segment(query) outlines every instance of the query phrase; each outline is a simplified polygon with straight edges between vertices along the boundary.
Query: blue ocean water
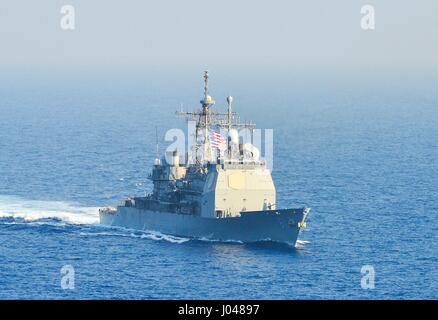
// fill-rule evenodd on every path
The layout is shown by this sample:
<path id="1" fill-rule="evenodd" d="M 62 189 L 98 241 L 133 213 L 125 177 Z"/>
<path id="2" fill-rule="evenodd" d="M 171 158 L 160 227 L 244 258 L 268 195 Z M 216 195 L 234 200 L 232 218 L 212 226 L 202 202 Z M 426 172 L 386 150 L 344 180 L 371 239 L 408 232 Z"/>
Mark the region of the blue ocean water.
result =
<path id="1" fill-rule="evenodd" d="M 64 298 L 71 299 L 310 299 L 403 299 L 438 298 L 438 187 L 438 95 L 434 79 L 422 82 L 378 79 L 378 83 L 323 80 L 317 81 L 267 76 L 263 79 L 248 76 L 244 79 L 224 74 L 212 77 L 211 90 L 219 108 L 225 105 L 225 97 L 231 93 L 235 98 L 235 109 L 245 118 L 254 120 L 261 128 L 274 128 L 274 177 L 277 189 L 279 207 L 312 206 L 307 229 L 302 232 L 296 248 L 266 242 L 253 244 L 197 240 L 164 235 L 154 231 L 144 232 L 99 226 L 97 209 L 132 195 L 144 194 L 152 188 L 146 178 L 155 157 L 155 126 L 162 137 L 166 130 L 175 127 L 184 128 L 184 122 L 174 117 L 174 110 L 195 108 L 202 93 L 202 80 L 198 75 L 169 77 L 95 74 L 31 75 L 1 76 L 0 85 L 0 299 Z M 75 271 L 75 289 L 61 289 L 61 267 L 71 264 Z M 361 267 L 370 264 L 375 270 L 375 289 L 361 288 Z"/>

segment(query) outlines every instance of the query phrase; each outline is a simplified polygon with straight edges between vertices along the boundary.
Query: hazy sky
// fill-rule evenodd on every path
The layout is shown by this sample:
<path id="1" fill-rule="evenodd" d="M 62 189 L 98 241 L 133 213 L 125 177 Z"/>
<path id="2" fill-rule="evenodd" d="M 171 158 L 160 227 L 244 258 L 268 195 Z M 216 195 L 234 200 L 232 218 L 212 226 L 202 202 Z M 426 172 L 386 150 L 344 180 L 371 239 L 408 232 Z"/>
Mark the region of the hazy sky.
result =
<path id="1" fill-rule="evenodd" d="M 300 66 L 347 68 L 380 68 L 384 67 L 413 69 L 438 67 L 438 0 L 273 0 L 269 1 L 249 0 L 91 0 L 1 0 L 0 5 L 0 68 L 57 68 L 100 67 L 111 68 L 179 66 L 184 67 L 195 67 L 244 66 L 252 68 L 292 68 Z M 360 28 L 361 7 L 366 4 L 374 5 L 376 13 L 376 30 L 366 32 Z M 74 5 L 76 12 L 76 31 L 65 31 L 60 28 L 61 7 L 67 4 Z"/>

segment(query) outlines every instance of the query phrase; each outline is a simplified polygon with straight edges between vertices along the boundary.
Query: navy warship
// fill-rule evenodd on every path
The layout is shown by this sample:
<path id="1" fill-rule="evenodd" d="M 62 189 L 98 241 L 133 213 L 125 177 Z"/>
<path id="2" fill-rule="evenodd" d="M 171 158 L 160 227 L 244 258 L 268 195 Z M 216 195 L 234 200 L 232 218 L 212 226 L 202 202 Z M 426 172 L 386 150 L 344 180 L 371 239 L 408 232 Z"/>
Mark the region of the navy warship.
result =
<path id="1" fill-rule="evenodd" d="M 193 112 L 176 112 L 194 124 L 193 142 L 187 153 L 182 158 L 178 149 L 169 151 L 160 159 L 157 153 L 152 172 L 149 177 L 153 184 L 152 192 L 144 196 L 128 198 L 116 207 L 107 207 L 99 210 L 100 223 L 104 225 L 159 232 L 171 235 L 222 241 L 235 241 L 248 242 L 269 241 L 280 242 L 295 245 L 300 231 L 306 224 L 306 219 L 311 209 L 306 208 L 276 209 L 276 189 L 266 160 L 261 159 L 259 149 L 251 143 L 241 143 L 241 137 L 238 130 L 246 129 L 252 132 L 256 126 L 251 122 L 241 122 L 232 108 L 233 97 L 227 97 L 227 112 L 219 112 L 213 109 L 215 102 L 208 93 L 209 77 L 207 70 L 204 74 L 204 96 L 200 102 L 203 107 Z"/>

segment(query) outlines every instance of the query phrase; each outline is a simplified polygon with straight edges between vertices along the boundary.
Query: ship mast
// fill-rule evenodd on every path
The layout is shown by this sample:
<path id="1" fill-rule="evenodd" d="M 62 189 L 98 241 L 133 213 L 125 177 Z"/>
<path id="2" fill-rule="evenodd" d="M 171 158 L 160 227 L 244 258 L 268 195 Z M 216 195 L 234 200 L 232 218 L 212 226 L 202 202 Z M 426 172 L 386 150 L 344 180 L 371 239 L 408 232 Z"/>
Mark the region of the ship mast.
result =
<path id="1" fill-rule="evenodd" d="M 232 104 L 233 98 L 232 96 L 228 96 L 227 98 L 228 108 L 227 112 L 228 128 L 227 148 L 228 159 L 229 158 L 231 158 L 230 141 L 230 133 L 232 125 Z"/>
<path id="2" fill-rule="evenodd" d="M 205 160 L 208 154 L 209 156 L 209 152 L 210 144 L 208 143 L 209 137 L 208 139 L 209 121 L 209 114 L 210 112 L 209 107 L 213 105 L 214 105 L 215 102 L 208 93 L 208 80 L 209 78 L 208 71 L 204 71 L 204 99 L 199 102 L 202 104 L 204 123 L 204 158 Z"/>
<path id="3" fill-rule="evenodd" d="M 204 71 L 204 94 L 203 98 L 200 102 L 202 106 L 201 110 L 190 112 L 177 111 L 176 114 L 181 116 L 185 116 L 187 120 L 196 122 L 195 139 L 194 152 L 195 150 L 195 157 L 197 165 L 203 165 L 199 162 L 197 153 L 199 149 L 203 148 L 203 162 L 205 163 L 211 159 L 211 148 L 209 136 L 209 128 L 212 127 L 226 128 L 228 131 L 228 136 L 231 128 L 249 128 L 251 131 L 256 125 L 252 122 L 247 122 L 243 123 L 236 117 L 236 113 L 232 111 L 232 103 L 233 99 L 231 96 L 227 97 L 228 107 L 227 112 L 221 112 L 209 109 L 216 103 L 208 93 L 209 85 L 209 75 L 208 71 Z M 201 136 L 204 141 L 200 143 L 197 139 Z"/>

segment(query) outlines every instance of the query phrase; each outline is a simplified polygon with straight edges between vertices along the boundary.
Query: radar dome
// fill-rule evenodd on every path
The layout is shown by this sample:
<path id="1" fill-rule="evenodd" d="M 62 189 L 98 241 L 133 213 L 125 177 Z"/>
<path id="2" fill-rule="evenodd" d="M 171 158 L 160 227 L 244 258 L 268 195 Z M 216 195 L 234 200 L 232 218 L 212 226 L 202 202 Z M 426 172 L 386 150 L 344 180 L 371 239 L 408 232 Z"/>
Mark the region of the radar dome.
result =
<path id="1" fill-rule="evenodd" d="M 258 148 L 252 144 L 250 143 L 246 143 L 243 145 L 243 149 L 245 158 L 249 158 L 255 160 L 259 160 L 260 156 L 260 152 Z"/>

